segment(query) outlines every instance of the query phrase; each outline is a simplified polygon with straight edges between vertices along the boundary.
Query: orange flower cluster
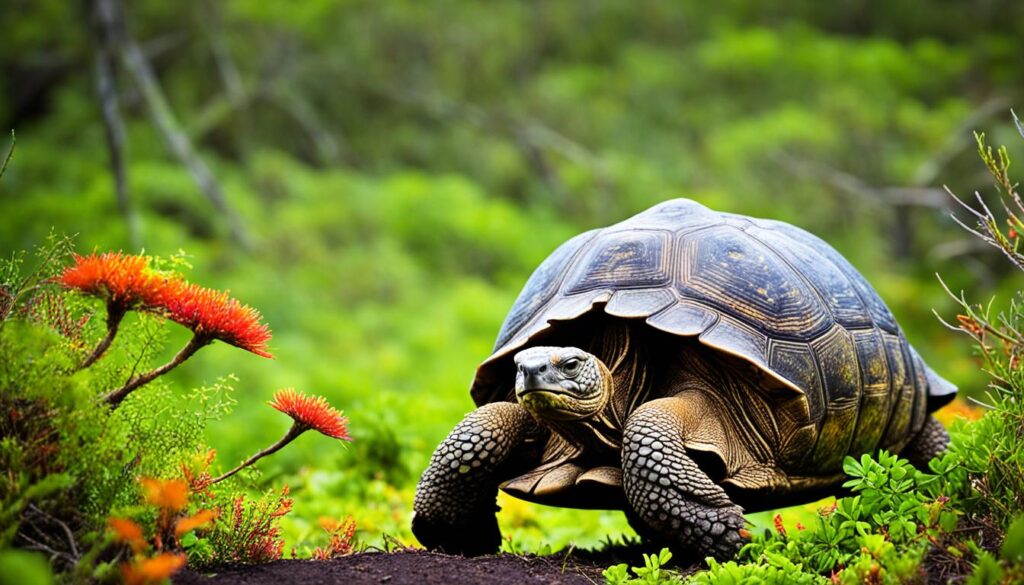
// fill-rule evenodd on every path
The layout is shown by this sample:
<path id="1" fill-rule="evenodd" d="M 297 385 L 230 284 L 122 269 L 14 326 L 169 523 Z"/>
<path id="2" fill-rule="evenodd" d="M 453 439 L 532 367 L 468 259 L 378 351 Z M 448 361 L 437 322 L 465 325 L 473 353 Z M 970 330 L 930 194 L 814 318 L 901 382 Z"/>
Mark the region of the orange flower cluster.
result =
<path id="1" fill-rule="evenodd" d="M 231 298 L 227 292 L 213 290 L 182 281 L 176 281 L 166 290 L 161 299 L 161 305 L 167 312 L 168 318 L 192 330 L 198 335 L 220 340 L 263 357 L 271 358 L 266 345 L 271 336 L 268 326 L 260 322 L 261 316 L 257 310 Z"/>
<path id="2" fill-rule="evenodd" d="M 320 396 L 308 396 L 289 388 L 276 392 L 268 404 L 292 418 L 296 424 L 306 428 L 314 429 L 323 434 L 330 437 L 343 440 L 352 440 L 348 434 L 348 421 L 340 411 L 330 406 L 326 399 Z"/>
<path id="3" fill-rule="evenodd" d="M 157 305 L 160 297 L 171 279 L 150 269 L 150 258 L 142 255 L 127 255 L 120 252 L 108 252 L 101 254 L 93 254 L 86 256 L 75 255 L 75 264 L 66 268 L 54 279 L 65 287 L 79 290 L 85 293 L 101 297 L 118 306 L 125 308 L 135 307 L 140 305 L 149 307 Z"/>
<path id="4" fill-rule="evenodd" d="M 261 316 L 258 311 L 230 297 L 227 292 L 212 290 L 187 282 L 178 274 L 161 274 L 150 267 L 151 259 L 143 255 L 126 255 L 119 251 L 85 256 L 75 255 L 75 264 L 65 269 L 55 280 L 64 286 L 106 299 L 119 311 L 137 308 L 161 313 L 206 339 L 217 339 L 264 357 L 272 357 L 266 348 L 271 335 L 267 325 L 261 323 Z"/>
<path id="5" fill-rule="evenodd" d="M 187 533 L 210 523 L 218 516 L 217 510 L 201 510 L 194 515 L 181 517 L 177 514 L 187 506 L 189 491 L 187 483 L 181 480 L 163 480 L 152 478 L 140 478 L 146 502 L 160 508 L 152 544 L 145 538 L 143 528 L 134 521 L 124 518 L 112 518 L 108 520 L 108 525 L 116 540 L 132 547 L 133 559 L 120 565 L 125 584 L 140 584 L 161 583 L 186 564 L 186 555 L 164 551 L 163 535 L 169 536 L 173 527 L 174 538 L 179 539 Z M 156 556 L 148 556 L 151 548 Z"/>
<path id="6" fill-rule="evenodd" d="M 201 510 L 195 514 L 180 519 L 176 522 L 174 530 L 175 536 L 177 539 L 197 528 L 204 526 L 216 519 L 218 515 L 217 511 L 213 510 Z"/>
<path id="7" fill-rule="evenodd" d="M 138 559 L 122 565 L 122 574 L 125 585 L 146 585 L 165 582 L 168 578 L 184 566 L 186 562 L 186 555 L 175 553 L 162 553 L 154 557 Z"/>
<path id="8" fill-rule="evenodd" d="M 123 518 L 112 518 L 107 522 L 117 541 L 131 546 L 132 550 L 137 553 L 143 549 L 148 545 L 145 541 L 142 529 L 138 524 L 131 520 Z"/>
<path id="9" fill-rule="evenodd" d="M 178 511 L 184 508 L 188 503 L 189 489 L 185 481 L 177 480 L 162 480 L 150 478 L 141 478 L 140 483 L 142 484 L 146 501 L 162 509 L 173 511 Z"/>

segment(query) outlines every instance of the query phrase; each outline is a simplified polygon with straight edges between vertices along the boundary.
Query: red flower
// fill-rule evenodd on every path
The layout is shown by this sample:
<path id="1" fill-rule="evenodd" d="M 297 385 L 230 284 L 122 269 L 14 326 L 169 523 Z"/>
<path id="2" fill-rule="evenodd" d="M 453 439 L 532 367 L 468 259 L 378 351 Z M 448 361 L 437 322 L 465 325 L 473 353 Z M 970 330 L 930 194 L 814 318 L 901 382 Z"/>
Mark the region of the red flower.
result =
<path id="1" fill-rule="evenodd" d="M 776 514 L 773 518 L 774 527 L 776 531 L 780 536 L 785 537 L 787 536 L 786 530 L 783 524 L 783 520 L 781 514 Z"/>
<path id="2" fill-rule="evenodd" d="M 163 290 L 159 303 L 167 312 L 168 318 L 190 329 L 198 335 L 220 340 L 263 357 L 271 358 L 266 345 L 271 336 L 268 326 L 260 322 L 261 316 L 257 310 L 231 298 L 227 292 L 213 290 L 182 281 L 175 281 Z"/>
<path id="3" fill-rule="evenodd" d="M 299 425 L 306 428 L 312 428 L 327 436 L 344 440 L 351 440 L 348 434 L 347 421 L 340 411 L 330 406 L 324 397 L 317 396 L 307 396 L 290 388 L 277 391 L 268 405 L 288 415 Z"/>
<path id="4" fill-rule="evenodd" d="M 152 306 L 158 302 L 163 292 L 176 278 L 164 276 L 149 268 L 150 258 L 142 255 L 127 255 L 120 252 L 108 252 L 101 254 L 92 254 L 88 256 L 75 255 L 75 264 L 66 268 L 54 280 L 66 287 L 76 289 L 89 294 L 102 297 L 119 306 L 127 308 L 139 305 Z"/>
<path id="5" fill-rule="evenodd" d="M 317 547 L 312 554 L 313 560 L 324 560 L 347 555 L 352 553 L 356 526 L 355 518 L 348 516 L 342 522 L 326 517 L 320 517 L 319 525 L 328 533 L 329 543 L 327 547 Z"/>

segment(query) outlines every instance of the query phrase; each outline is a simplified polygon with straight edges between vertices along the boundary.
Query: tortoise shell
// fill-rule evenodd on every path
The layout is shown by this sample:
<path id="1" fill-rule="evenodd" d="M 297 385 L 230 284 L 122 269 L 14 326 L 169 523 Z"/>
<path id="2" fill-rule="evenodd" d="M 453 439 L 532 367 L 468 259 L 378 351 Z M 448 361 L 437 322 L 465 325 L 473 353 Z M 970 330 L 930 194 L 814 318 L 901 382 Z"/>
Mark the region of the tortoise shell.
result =
<path id="1" fill-rule="evenodd" d="M 949 401 L 957 389 L 932 371 L 910 346 L 889 309 L 858 271 L 825 241 L 787 223 L 713 211 L 691 200 L 677 199 L 660 204 L 618 224 L 580 234 L 561 245 L 534 272 L 513 305 L 499 333 L 493 354 L 479 366 L 470 392 L 477 405 L 510 399 L 514 354 L 554 326 L 572 326 L 571 321 L 592 311 L 645 322 L 651 328 L 695 340 L 709 348 L 739 358 L 763 374 L 761 383 L 775 405 L 775 417 L 785 438 L 776 455 L 781 461 L 797 455 L 808 469 L 836 469 L 845 454 L 885 447 L 898 451 L 924 423 L 928 412 Z"/>

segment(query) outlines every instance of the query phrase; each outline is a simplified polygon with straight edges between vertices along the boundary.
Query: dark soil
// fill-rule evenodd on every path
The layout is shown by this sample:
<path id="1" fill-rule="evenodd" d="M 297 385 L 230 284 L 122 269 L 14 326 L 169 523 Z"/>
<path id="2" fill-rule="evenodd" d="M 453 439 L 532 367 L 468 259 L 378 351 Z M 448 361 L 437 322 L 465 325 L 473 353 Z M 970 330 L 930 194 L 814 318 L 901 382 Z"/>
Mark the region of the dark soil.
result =
<path id="1" fill-rule="evenodd" d="M 504 554 L 469 558 L 440 554 L 417 549 L 408 549 L 395 552 L 366 552 L 326 561 L 296 560 L 282 560 L 260 565 L 228 567 L 206 574 L 186 569 L 173 578 L 174 585 L 276 585 L 290 583 L 307 585 L 350 584 L 368 583 L 393 585 L 408 584 L 472 585 L 571 584 L 593 585 L 604 582 L 601 572 L 610 565 L 625 561 L 615 555 L 582 552 L 540 557 Z"/>

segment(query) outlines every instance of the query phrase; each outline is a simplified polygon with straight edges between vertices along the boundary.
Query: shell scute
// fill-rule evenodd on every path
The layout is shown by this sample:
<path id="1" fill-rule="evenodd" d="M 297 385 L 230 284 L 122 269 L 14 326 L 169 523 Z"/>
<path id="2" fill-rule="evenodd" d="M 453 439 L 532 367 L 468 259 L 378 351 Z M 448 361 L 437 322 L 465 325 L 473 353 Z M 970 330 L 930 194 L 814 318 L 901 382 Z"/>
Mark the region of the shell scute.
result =
<path id="1" fill-rule="evenodd" d="M 720 226 L 685 236 L 684 254 L 691 255 L 690 262 L 682 262 L 683 273 L 675 285 L 683 297 L 696 299 L 726 314 L 741 318 L 747 324 L 777 338 L 807 341 L 817 336 L 832 326 L 832 320 L 815 293 L 798 274 L 771 250 L 742 231 L 731 226 Z"/>
<path id="2" fill-rule="evenodd" d="M 573 237 L 554 250 L 534 271 L 524 286 L 503 323 L 496 340 L 495 351 L 506 344 L 553 297 L 558 290 L 564 275 L 565 269 L 579 250 L 591 239 L 596 236 L 599 230 L 592 230 Z"/>
<path id="3" fill-rule="evenodd" d="M 615 292 L 605 307 L 605 312 L 614 316 L 626 318 L 641 318 L 658 312 L 676 302 L 676 297 L 667 289 L 628 289 Z"/>
<path id="4" fill-rule="evenodd" d="M 817 423 L 824 417 L 825 403 L 824 385 L 821 380 L 816 361 L 810 347 L 805 343 L 779 341 L 773 340 L 771 344 L 769 363 L 771 370 L 786 378 L 803 391 L 807 402 L 808 416 L 807 420 Z"/>
<path id="5" fill-rule="evenodd" d="M 874 323 L 861 296 L 847 275 L 819 250 L 785 235 L 777 230 L 755 227 L 746 231 L 751 235 L 770 248 L 791 266 L 798 267 L 800 272 L 826 305 L 835 321 L 849 329 L 873 327 Z"/>
<path id="6" fill-rule="evenodd" d="M 761 220 L 762 225 L 769 225 L 795 242 L 803 244 L 825 257 L 838 269 L 844 274 L 857 292 L 872 318 L 873 323 L 884 331 L 894 334 L 899 333 L 899 327 L 894 317 L 884 302 L 853 265 L 823 240 L 812 234 L 802 229 L 783 222 L 768 220 Z"/>
<path id="7" fill-rule="evenodd" d="M 859 401 L 861 390 L 861 383 L 856 350 L 851 336 L 843 327 L 836 325 L 825 335 L 815 340 L 811 344 L 818 361 L 820 369 L 824 374 L 824 384 L 826 392 L 826 403 L 833 404 L 846 402 L 856 405 Z"/>
<path id="8" fill-rule="evenodd" d="M 663 231 L 627 230 L 603 233 L 591 242 L 565 284 L 565 294 L 571 295 L 597 289 L 609 289 L 613 290 L 660 287 L 668 284 L 670 277 L 667 255 L 671 234 Z"/>
<path id="9" fill-rule="evenodd" d="M 647 324 L 657 329 L 680 336 L 696 336 L 709 329 L 718 319 L 718 313 L 700 305 L 691 302 L 681 301 L 669 308 L 661 311 L 647 318 Z"/>
<path id="10" fill-rule="evenodd" d="M 648 228 L 660 228 L 675 231 L 696 227 L 702 227 L 721 222 L 722 218 L 719 214 L 694 201 L 686 199 L 673 199 L 656 205 L 617 225 L 620 226 L 634 226 Z"/>

